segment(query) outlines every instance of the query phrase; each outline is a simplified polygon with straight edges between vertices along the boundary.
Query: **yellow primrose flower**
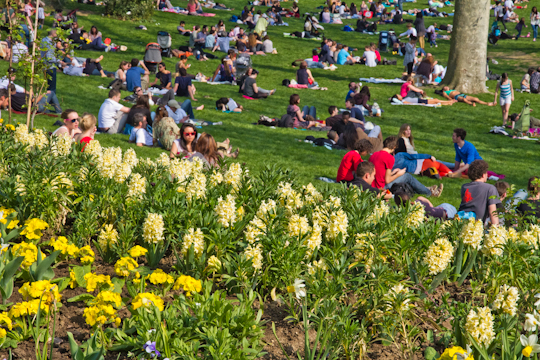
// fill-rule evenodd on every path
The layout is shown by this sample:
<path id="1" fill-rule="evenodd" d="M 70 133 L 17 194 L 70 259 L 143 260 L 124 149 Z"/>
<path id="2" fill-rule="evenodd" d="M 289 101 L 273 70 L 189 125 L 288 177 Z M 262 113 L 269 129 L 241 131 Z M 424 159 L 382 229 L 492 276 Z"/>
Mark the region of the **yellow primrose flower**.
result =
<path id="1" fill-rule="evenodd" d="M 54 300 L 58 302 L 61 300 L 61 296 L 58 291 L 58 285 L 54 284 L 47 280 L 41 280 L 31 283 L 27 282 L 19 289 L 19 293 L 22 295 L 24 300 L 28 300 L 30 298 L 38 299 L 42 298 L 42 302 L 48 305 L 52 304 Z"/>
<path id="2" fill-rule="evenodd" d="M 70 280 L 69 285 L 71 289 L 73 289 L 78 286 L 78 283 L 76 279 L 75 273 L 73 269 L 71 269 L 70 272 Z"/>
<path id="3" fill-rule="evenodd" d="M 139 256 L 143 256 L 149 251 L 143 247 L 136 245 L 129 250 L 129 255 L 134 258 L 141 257 Z"/>
<path id="4" fill-rule="evenodd" d="M 6 337 L 7 333 L 5 329 L 1 328 L 0 329 L 0 339 L 2 339 Z"/>
<path id="5" fill-rule="evenodd" d="M 222 264 L 221 262 L 216 256 L 212 255 L 208 260 L 208 267 L 211 271 L 216 272 L 221 270 Z"/>
<path id="6" fill-rule="evenodd" d="M 111 305 L 107 305 L 99 304 L 101 305 L 96 305 L 85 308 L 83 314 L 88 325 L 93 326 L 97 325 L 99 326 L 107 323 L 108 322 L 114 322 L 116 318 L 116 311 Z"/>
<path id="7" fill-rule="evenodd" d="M 95 254 L 91 247 L 87 245 L 79 249 L 79 253 L 80 261 L 83 265 L 87 265 L 92 264 L 95 260 Z"/>
<path id="8" fill-rule="evenodd" d="M 37 260 L 37 247 L 31 243 L 27 243 L 23 241 L 23 242 L 14 245 L 11 251 L 12 251 L 13 256 L 24 256 L 24 259 L 21 265 L 22 268 L 26 270 Z"/>
<path id="9" fill-rule="evenodd" d="M 182 287 L 185 293 L 186 291 L 186 296 L 191 296 L 191 292 L 200 292 L 202 289 L 202 285 L 200 280 L 197 280 L 189 276 L 183 275 L 177 279 L 173 288 L 174 290 L 178 290 Z"/>
<path id="10" fill-rule="evenodd" d="M 22 231 L 20 235 L 26 236 L 27 239 L 32 240 L 38 240 L 43 236 L 42 231 L 49 227 L 47 223 L 42 220 L 37 218 L 35 218 L 25 221 L 25 227 L 23 231 Z"/>
<path id="11" fill-rule="evenodd" d="M 2 312 L 1 314 L 0 312 L 0 325 L 4 325 L 6 327 L 10 330 L 12 329 L 12 321 L 6 312 Z"/>
<path id="12" fill-rule="evenodd" d="M 138 267 L 138 265 L 136 261 L 130 257 L 123 257 L 117 261 L 115 265 L 115 271 L 117 275 L 125 277 L 128 277 L 131 273 L 133 271 Z"/>
<path id="13" fill-rule="evenodd" d="M 0 223 L 5 224 L 7 223 L 7 218 L 11 213 L 15 212 L 15 210 L 10 208 L 0 207 Z M 13 229 L 18 226 L 19 221 L 20 220 L 11 220 L 7 227 L 7 229 Z"/>
<path id="14" fill-rule="evenodd" d="M 152 306 L 156 306 L 162 312 L 164 308 L 164 303 L 162 299 L 158 296 L 151 293 L 140 293 L 133 299 L 132 304 L 133 310 L 143 307 L 148 309 Z"/>
<path id="15" fill-rule="evenodd" d="M 79 248 L 75 245 L 73 244 L 69 244 L 69 243 L 68 239 L 62 236 L 60 236 L 56 239 L 52 238 L 50 242 L 50 244 L 54 249 L 56 251 L 61 251 L 62 255 L 67 255 L 71 257 L 77 257 L 79 253 Z"/>
<path id="16" fill-rule="evenodd" d="M 170 275 L 166 274 L 162 269 L 157 269 L 148 277 L 151 283 L 155 285 L 168 283 L 166 284 L 173 284 L 174 282 L 174 278 Z"/>
<path id="17" fill-rule="evenodd" d="M 110 275 L 99 275 L 91 273 L 89 273 L 84 276 L 85 281 L 86 280 L 87 284 L 86 288 L 88 292 L 92 292 L 98 288 L 101 290 L 104 289 L 114 288 L 114 286 L 110 279 Z"/>
<path id="18" fill-rule="evenodd" d="M 13 131 L 15 130 L 15 126 L 11 124 L 6 124 L 5 127 L 7 129 Z"/>
<path id="19" fill-rule="evenodd" d="M 113 305 L 117 308 L 119 308 L 122 304 L 122 300 L 120 294 L 110 291 L 105 290 L 107 291 L 101 291 L 91 302 L 90 300 L 90 305 Z"/>
<path id="20" fill-rule="evenodd" d="M 467 360 L 474 360 L 470 350 L 470 347 L 468 347 L 467 351 L 461 347 L 459 346 L 453 346 L 453 347 L 445 349 L 445 350 L 441 356 L 438 360 L 454 360 L 458 359 Z"/>

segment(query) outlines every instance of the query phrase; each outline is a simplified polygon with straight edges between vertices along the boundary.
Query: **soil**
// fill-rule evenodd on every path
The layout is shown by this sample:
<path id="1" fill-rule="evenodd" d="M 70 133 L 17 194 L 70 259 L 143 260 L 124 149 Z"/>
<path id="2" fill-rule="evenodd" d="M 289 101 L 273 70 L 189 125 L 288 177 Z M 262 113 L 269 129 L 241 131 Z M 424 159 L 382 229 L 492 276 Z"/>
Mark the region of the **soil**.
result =
<path id="1" fill-rule="evenodd" d="M 500 63 L 502 61 L 513 61 L 512 65 L 517 67 L 525 72 L 527 71 L 529 67 L 537 67 L 537 61 L 536 54 L 531 54 L 520 51 L 514 51 L 510 53 L 497 52 L 493 51 L 488 51 L 488 58 L 494 59 Z"/>
<path id="2" fill-rule="evenodd" d="M 302 323 L 292 322 L 284 319 L 288 316 L 287 306 L 274 301 L 264 303 L 264 311 L 262 319 L 265 323 L 263 359 L 271 360 L 286 359 L 281 348 L 272 331 L 272 323 L 275 324 L 277 337 L 290 358 L 297 358 L 296 354 L 304 355 L 305 332 Z M 67 336 L 67 332 L 71 332 L 77 342 L 81 343 L 90 337 L 92 328 L 86 324 L 83 314 L 85 306 L 84 302 L 67 302 L 68 299 L 86 292 L 84 288 L 80 287 L 73 289 L 68 287 L 62 293 L 62 305 L 59 309 L 57 316 L 56 330 L 54 341 L 53 356 L 54 360 L 72 360 Z M 436 339 L 440 333 L 451 329 L 450 318 L 438 324 L 437 319 L 444 318 L 444 314 L 436 313 L 440 307 L 443 295 L 449 293 L 449 301 L 454 300 L 460 302 L 471 301 L 470 285 L 466 281 L 461 287 L 454 283 L 448 283 L 440 286 L 435 293 L 427 295 L 433 304 L 429 310 L 425 310 L 421 302 L 414 305 L 416 324 L 424 333 L 429 330 L 433 331 Z M 399 349 L 394 345 L 386 346 L 376 341 L 368 345 L 368 352 L 365 359 L 380 360 L 389 360 L 402 359 L 402 355 Z M 19 343 L 16 349 L 12 349 L 12 359 L 35 359 L 35 342 L 30 339 Z M 116 276 L 114 266 L 103 263 L 96 250 L 95 273 Z M 416 343 L 420 350 L 415 355 L 415 359 L 422 359 L 424 350 L 429 346 L 433 347 L 440 353 L 445 350 L 439 345 L 426 342 L 425 337 L 421 337 Z M 160 267 L 166 272 L 172 271 L 175 261 L 174 256 L 170 253 L 160 262 Z M 69 263 L 61 262 L 55 269 L 55 278 L 64 277 L 69 277 Z M 13 294 L 9 300 L 10 303 L 24 301 L 18 291 L 22 283 L 15 283 Z M 121 354 L 109 352 L 105 360 L 118 360 L 127 359 L 127 353 Z M 0 359 L 9 359 L 9 352 L 3 348 L 0 352 Z M 312 329 L 309 333 L 309 341 L 312 346 L 317 333 Z M 129 312 L 126 308 L 119 312 L 121 318 L 129 317 Z M 260 308 L 260 304 L 255 301 L 254 308 L 255 312 Z M 128 297 L 127 291 L 124 287 L 122 297 Z"/>

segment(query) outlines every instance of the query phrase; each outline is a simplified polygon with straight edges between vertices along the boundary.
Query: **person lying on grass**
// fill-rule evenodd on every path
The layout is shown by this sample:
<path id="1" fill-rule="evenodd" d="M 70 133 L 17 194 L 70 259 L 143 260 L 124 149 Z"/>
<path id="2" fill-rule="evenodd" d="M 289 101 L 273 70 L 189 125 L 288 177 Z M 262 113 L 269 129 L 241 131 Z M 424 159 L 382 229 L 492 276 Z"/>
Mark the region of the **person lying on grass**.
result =
<path id="1" fill-rule="evenodd" d="M 449 176 L 452 172 L 447 166 L 442 163 L 437 161 L 435 157 L 427 154 L 410 154 L 406 152 L 400 152 L 394 155 L 395 160 L 394 169 L 400 169 L 405 168 L 408 173 L 427 176 L 439 179 L 442 177 Z"/>
<path id="2" fill-rule="evenodd" d="M 495 186 L 486 183 L 488 176 L 488 163 L 483 160 L 474 160 L 468 168 L 468 176 L 472 181 L 461 186 L 461 202 L 458 215 L 463 216 L 474 216 L 474 219 L 481 220 L 484 224 L 488 217 L 492 225 L 498 225 L 499 221 L 497 211 L 497 206 L 501 201 L 499 198 L 498 192 Z"/>
<path id="3" fill-rule="evenodd" d="M 452 90 L 447 86 L 443 86 L 441 94 L 444 98 L 450 100 L 455 100 L 458 102 L 462 102 L 471 105 L 475 107 L 477 103 L 482 105 L 493 106 L 496 104 L 490 103 L 479 100 L 477 97 L 473 97 L 469 95 L 463 94 L 456 90 Z"/>
<path id="4" fill-rule="evenodd" d="M 394 195 L 394 201 L 398 207 L 404 206 L 408 201 L 412 204 L 419 204 L 424 207 L 425 211 L 426 217 L 431 217 L 444 220 L 449 219 L 453 219 L 457 212 L 456 208 L 452 205 L 447 203 L 443 203 L 436 207 L 426 198 L 422 196 L 418 196 L 415 200 L 411 200 L 410 196 L 406 192 L 402 190 L 398 190 Z"/>
<path id="5" fill-rule="evenodd" d="M 136 143 L 136 145 L 140 147 L 147 146 L 154 146 L 154 140 L 152 136 L 147 132 L 146 128 L 148 124 L 146 117 L 140 113 L 136 113 L 134 117 L 134 122 L 135 126 L 131 133 L 129 140 L 130 143 Z"/>
<path id="6" fill-rule="evenodd" d="M 373 146 L 369 140 L 365 139 L 362 139 L 355 142 L 352 150 L 346 153 L 341 162 L 338 169 L 337 174 L 336 181 L 341 182 L 350 183 L 354 178 L 358 165 L 363 162 L 362 157 L 367 155 L 372 150 Z"/>
<path id="7" fill-rule="evenodd" d="M 398 140 L 397 136 L 388 136 L 383 143 L 383 150 L 376 152 L 370 157 L 369 161 L 375 165 L 376 171 L 376 175 L 374 183 L 374 187 L 381 189 L 391 189 L 392 185 L 405 183 L 411 186 L 415 193 L 436 197 L 441 195 L 443 188 L 442 182 L 439 186 L 435 185 L 428 188 L 421 183 L 409 173 L 407 173 L 405 168 L 401 169 L 394 168 L 395 159 L 393 155 L 392 155 L 398 145 Z"/>
<path id="8" fill-rule="evenodd" d="M 390 98 L 390 102 L 399 104 L 400 102 L 404 104 L 416 104 L 439 105 L 450 106 L 459 101 L 453 100 L 445 101 L 437 99 L 425 99 L 414 97 L 416 98 L 407 97 L 403 98 L 400 94 L 396 94 Z"/>
<path id="9" fill-rule="evenodd" d="M 216 101 L 216 107 L 218 110 L 225 111 L 232 111 L 237 113 L 241 113 L 243 109 L 243 106 L 237 104 L 232 98 L 222 97 Z"/>

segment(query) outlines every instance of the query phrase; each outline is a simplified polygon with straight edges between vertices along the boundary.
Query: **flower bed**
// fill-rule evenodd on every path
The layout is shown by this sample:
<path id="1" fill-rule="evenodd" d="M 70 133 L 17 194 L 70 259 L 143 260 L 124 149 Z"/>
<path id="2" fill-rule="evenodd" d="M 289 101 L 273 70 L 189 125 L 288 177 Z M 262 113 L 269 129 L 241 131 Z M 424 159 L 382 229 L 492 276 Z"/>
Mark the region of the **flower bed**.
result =
<path id="1" fill-rule="evenodd" d="M 12 129 L 0 128 L 0 230 L 3 241 L 0 265 L 0 290 L 3 304 L 0 315 L 0 356 L 12 348 L 18 358 L 109 358 L 230 359 L 283 358 L 299 353 L 308 359 L 409 358 L 424 355 L 426 359 L 451 359 L 458 352 L 462 358 L 510 358 L 532 355 L 539 349 L 533 336 L 540 321 L 537 308 L 539 226 L 520 221 L 518 227 L 484 229 L 483 223 L 472 220 L 439 222 L 426 219 L 423 208 L 412 204 L 398 209 L 356 188 L 317 189 L 312 185 L 299 185 L 288 172 L 270 167 L 255 175 L 237 163 L 224 164 L 220 169 L 205 170 L 202 163 L 168 158 L 166 153 L 155 160 L 138 158 L 132 149 L 123 153 L 119 148 L 102 148 L 96 140 L 89 143 L 84 152 L 65 138 L 51 138 L 38 130 L 29 133 L 24 124 Z"/>

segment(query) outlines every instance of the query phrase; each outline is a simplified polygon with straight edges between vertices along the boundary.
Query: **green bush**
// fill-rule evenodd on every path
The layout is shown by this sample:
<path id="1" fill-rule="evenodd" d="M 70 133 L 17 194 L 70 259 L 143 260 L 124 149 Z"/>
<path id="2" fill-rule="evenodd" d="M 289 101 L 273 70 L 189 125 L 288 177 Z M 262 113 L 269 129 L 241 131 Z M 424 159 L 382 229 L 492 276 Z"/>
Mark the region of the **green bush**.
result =
<path id="1" fill-rule="evenodd" d="M 109 16 L 118 17 L 124 19 L 148 19 L 152 16 L 153 10 L 155 7 L 155 1 L 151 0 L 104 0 L 104 13 Z M 130 12 L 130 15 L 127 13 Z"/>

